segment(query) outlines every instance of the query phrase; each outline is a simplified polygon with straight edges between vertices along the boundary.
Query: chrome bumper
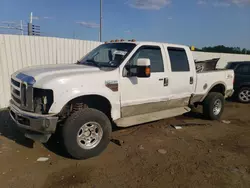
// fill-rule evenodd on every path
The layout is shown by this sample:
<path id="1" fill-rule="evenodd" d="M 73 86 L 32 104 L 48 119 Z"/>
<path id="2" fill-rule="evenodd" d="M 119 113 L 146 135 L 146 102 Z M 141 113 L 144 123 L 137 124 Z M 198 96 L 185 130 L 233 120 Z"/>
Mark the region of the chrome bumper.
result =
<path id="1" fill-rule="evenodd" d="M 10 102 L 10 115 L 14 122 L 21 128 L 39 133 L 44 134 L 50 134 L 55 132 L 58 120 L 58 117 L 50 115 L 44 115 L 27 112 L 20 109 L 11 101 Z"/>

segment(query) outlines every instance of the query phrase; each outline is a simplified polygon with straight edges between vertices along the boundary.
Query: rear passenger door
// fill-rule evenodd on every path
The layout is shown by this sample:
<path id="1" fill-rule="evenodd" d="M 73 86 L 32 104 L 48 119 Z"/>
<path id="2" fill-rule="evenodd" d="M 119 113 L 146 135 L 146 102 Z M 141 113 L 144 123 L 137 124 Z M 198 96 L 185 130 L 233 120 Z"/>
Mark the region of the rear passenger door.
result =
<path id="1" fill-rule="evenodd" d="M 171 70 L 169 74 L 169 87 L 171 95 L 170 99 L 176 102 L 175 105 L 178 106 L 185 106 L 188 104 L 190 97 L 194 90 L 194 82 L 195 82 L 193 66 L 192 68 L 189 63 L 189 59 L 186 51 L 184 48 L 176 47 L 170 47 L 168 46 L 166 50 L 169 57 L 170 70 Z"/>

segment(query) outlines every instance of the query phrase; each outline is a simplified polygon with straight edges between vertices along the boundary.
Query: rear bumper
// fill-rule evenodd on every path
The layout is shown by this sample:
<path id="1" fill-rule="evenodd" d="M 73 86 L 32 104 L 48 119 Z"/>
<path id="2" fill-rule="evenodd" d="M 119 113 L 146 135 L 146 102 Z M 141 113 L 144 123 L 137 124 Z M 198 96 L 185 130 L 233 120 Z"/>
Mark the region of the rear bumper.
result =
<path id="1" fill-rule="evenodd" d="M 232 89 L 230 89 L 226 91 L 225 94 L 225 98 L 231 97 L 234 93 L 234 90 Z"/>
<path id="2" fill-rule="evenodd" d="M 26 130 L 39 133 L 42 134 L 51 134 L 55 132 L 58 120 L 58 117 L 51 115 L 44 115 L 27 112 L 20 109 L 14 104 L 10 101 L 10 115 L 13 120 L 18 126 L 19 127 Z"/>

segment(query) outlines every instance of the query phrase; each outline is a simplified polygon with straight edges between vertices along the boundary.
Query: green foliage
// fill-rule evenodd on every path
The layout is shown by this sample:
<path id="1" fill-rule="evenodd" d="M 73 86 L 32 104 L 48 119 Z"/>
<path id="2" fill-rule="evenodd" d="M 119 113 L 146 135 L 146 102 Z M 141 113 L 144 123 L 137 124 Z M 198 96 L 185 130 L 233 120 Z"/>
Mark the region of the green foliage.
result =
<path id="1" fill-rule="evenodd" d="M 222 53 L 226 53 L 241 54 L 250 54 L 250 50 L 244 49 L 246 48 L 241 49 L 240 47 L 227 47 L 223 45 L 217 45 L 219 46 L 207 47 L 203 47 L 202 49 L 196 48 L 195 51 L 211 52 Z"/>

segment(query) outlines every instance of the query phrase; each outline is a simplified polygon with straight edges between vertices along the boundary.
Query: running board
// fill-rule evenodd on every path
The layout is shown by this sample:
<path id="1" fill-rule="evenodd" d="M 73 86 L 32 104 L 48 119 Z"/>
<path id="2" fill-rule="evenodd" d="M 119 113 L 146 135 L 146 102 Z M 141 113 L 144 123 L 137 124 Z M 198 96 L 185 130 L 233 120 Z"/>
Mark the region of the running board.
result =
<path id="1" fill-rule="evenodd" d="M 145 123 L 163 119 L 177 116 L 189 112 L 191 109 L 188 107 L 178 107 L 180 108 L 175 108 L 161 111 L 144 114 L 133 116 L 121 118 L 117 120 L 114 121 L 118 127 L 127 127 L 131 126 Z"/>

